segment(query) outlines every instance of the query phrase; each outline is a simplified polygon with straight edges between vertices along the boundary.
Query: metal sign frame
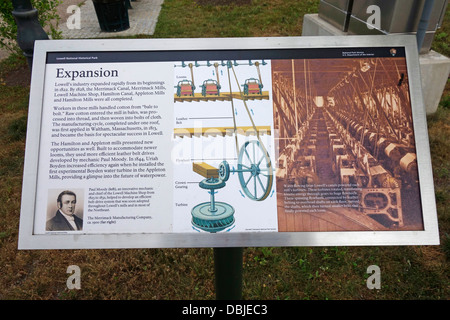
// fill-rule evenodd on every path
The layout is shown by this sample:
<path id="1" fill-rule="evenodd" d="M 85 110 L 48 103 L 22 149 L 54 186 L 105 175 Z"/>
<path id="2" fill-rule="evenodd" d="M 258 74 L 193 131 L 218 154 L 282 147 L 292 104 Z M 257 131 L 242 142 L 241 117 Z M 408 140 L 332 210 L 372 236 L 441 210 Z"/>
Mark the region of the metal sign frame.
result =
<path id="1" fill-rule="evenodd" d="M 389 36 L 304 37 L 270 38 L 182 39 L 59 40 L 55 41 L 37 41 L 35 46 L 30 97 L 27 135 L 18 249 L 88 249 L 135 248 L 204 247 L 313 246 L 354 246 L 425 245 L 439 244 L 439 237 L 426 118 L 422 95 L 419 60 L 415 36 L 395 35 Z M 290 232 L 200 233 L 133 233 L 125 234 L 117 233 L 95 234 L 34 234 L 35 205 L 37 190 L 37 171 L 39 163 L 39 144 L 41 132 L 42 114 L 47 54 L 54 52 L 108 52 L 171 51 L 240 50 L 313 49 L 319 51 L 323 48 L 335 48 L 405 47 L 417 154 L 417 158 L 423 216 L 424 231 L 351 231 L 329 232 Z"/>

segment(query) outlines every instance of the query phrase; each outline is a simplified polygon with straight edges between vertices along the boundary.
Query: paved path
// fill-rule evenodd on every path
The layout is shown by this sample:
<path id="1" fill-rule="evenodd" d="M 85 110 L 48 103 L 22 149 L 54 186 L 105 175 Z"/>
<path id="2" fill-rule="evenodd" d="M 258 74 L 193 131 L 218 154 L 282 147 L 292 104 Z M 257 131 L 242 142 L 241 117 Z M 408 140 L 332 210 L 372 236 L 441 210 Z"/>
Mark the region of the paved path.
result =
<path id="1" fill-rule="evenodd" d="M 128 9 L 130 28 L 126 30 L 118 32 L 103 32 L 100 28 L 92 0 L 65 0 L 58 6 L 58 13 L 61 19 L 59 25 L 63 39 L 107 38 L 120 36 L 123 37 L 130 37 L 136 35 L 152 35 L 154 32 L 163 0 L 141 0 L 131 1 L 132 9 Z M 69 28 L 67 21 L 74 11 L 66 11 L 73 5 L 79 6 L 80 10 L 80 22 L 79 29 Z M 6 58 L 9 54 L 4 50 L 0 50 L 0 60 Z"/>

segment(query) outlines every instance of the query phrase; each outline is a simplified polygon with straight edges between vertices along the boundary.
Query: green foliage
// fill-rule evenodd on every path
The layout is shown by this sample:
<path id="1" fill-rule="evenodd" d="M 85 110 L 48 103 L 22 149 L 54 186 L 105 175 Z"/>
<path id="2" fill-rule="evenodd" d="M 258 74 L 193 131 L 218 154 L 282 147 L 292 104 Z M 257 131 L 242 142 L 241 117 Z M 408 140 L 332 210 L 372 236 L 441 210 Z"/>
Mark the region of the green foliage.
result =
<path id="1" fill-rule="evenodd" d="M 27 117 L 28 116 L 24 115 L 19 118 L 12 121 L 11 122 L 8 126 L 8 134 L 11 140 L 14 141 L 19 141 L 25 139 L 26 135 L 27 127 Z"/>
<path id="2" fill-rule="evenodd" d="M 450 95 L 443 97 L 440 103 L 444 109 L 450 109 Z"/>
<path id="3" fill-rule="evenodd" d="M 12 14 L 13 8 L 12 0 L 0 0 L 0 48 L 4 48 L 11 52 L 21 52 L 16 42 L 17 32 L 17 26 L 14 18 Z M 57 30 L 60 18 L 57 12 L 57 8 L 61 1 L 57 0 L 31 0 L 33 7 L 37 9 L 39 17 L 38 18 L 41 25 L 48 34 L 51 39 L 61 39 L 61 32 Z"/>
<path id="4" fill-rule="evenodd" d="M 444 237 L 443 238 L 442 244 L 444 253 L 445 253 L 447 260 L 450 260 L 450 235 L 446 233 Z"/>
<path id="5" fill-rule="evenodd" d="M 432 49 L 436 51 L 445 56 L 450 56 L 450 45 L 449 47 L 450 39 L 449 33 L 450 19 L 450 11 L 448 7 L 447 9 L 444 18 L 442 21 L 442 25 L 441 26 L 436 32 L 432 45 Z"/>

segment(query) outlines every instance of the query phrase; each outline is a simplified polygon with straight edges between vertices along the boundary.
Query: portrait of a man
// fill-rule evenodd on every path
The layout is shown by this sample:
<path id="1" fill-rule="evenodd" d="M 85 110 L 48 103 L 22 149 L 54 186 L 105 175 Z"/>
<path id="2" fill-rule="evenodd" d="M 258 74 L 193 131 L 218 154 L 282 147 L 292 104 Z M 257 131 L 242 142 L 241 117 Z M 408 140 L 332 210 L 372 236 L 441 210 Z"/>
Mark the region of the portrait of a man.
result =
<path id="1" fill-rule="evenodd" d="M 58 209 L 55 214 L 51 219 L 47 221 L 46 226 L 46 231 L 73 231 L 82 230 L 83 220 L 75 214 L 75 210 L 77 201 L 77 197 L 75 193 L 71 191 L 68 190 L 60 192 L 56 200 Z"/>

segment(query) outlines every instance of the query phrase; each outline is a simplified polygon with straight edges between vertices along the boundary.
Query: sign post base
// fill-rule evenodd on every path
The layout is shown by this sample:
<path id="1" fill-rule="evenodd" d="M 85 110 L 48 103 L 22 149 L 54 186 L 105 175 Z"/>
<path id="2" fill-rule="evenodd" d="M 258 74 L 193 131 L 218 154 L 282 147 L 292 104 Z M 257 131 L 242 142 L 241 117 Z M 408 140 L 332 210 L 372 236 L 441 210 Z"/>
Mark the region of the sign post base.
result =
<path id="1" fill-rule="evenodd" d="M 232 248 L 214 248 L 215 277 L 216 295 L 216 300 L 238 300 L 242 299 L 242 280 L 243 258 L 243 248 Z"/>

